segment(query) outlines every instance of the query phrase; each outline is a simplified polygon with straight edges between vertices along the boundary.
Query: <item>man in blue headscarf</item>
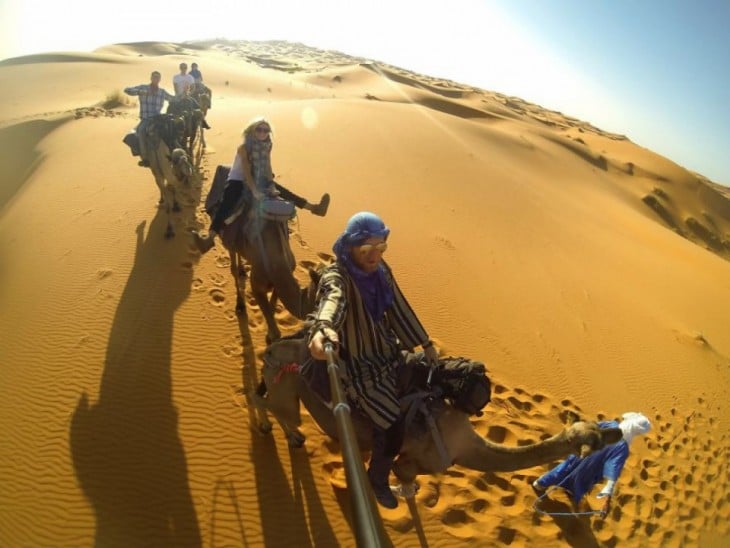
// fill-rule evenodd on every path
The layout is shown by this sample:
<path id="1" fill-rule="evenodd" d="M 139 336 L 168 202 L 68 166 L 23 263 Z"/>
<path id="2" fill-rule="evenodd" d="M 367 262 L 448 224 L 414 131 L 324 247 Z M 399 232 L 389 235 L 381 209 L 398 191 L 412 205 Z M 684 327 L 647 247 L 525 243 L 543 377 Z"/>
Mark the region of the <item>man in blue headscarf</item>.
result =
<path id="1" fill-rule="evenodd" d="M 598 423 L 600 428 L 613 428 L 617 427 L 622 430 L 623 438 L 618 442 L 603 448 L 582 459 L 575 455 L 570 456 L 557 466 L 533 482 L 532 487 L 538 494 L 542 494 L 549 486 L 560 486 L 570 493 L 574 503 L 578 504 L 585 494 L 590 492 L 593 486 L 605 478 L 607 482 L 601 491 L 597 494 L 597 498 L 606 498 L 601 513 L 602 517 L 606 516 L 609 510 L 615 484 L 624 466 L 629 454 L 629 445 L 634 438 L 650 431 L 651 424 L 648 418 L 641 413 L 627 412 L 622 415 L 622 421 L 603 421 Z"/>
<path id="2" fill-rule="evenodd" d="M 345 389 L 348 396 L 373 423 L 373 447 L 368 473 L 378 503 L 388 508 L 395 508 L 398 503 L 389 486 L 388 477 L 401 442 L 399 423 L 400 411 L 397 389 L 397 373 L 404 360 L 402 350 L 411 351 L 420 345 L 427 362 L 434 365 L 438 363 L 438 352 L 396 283 L 390 268 L 382 258 L 390 231 L 378 216 L 370 212 L 360 212 L 353 216 L 333 246 L 337 261 L 324 271 L 319 283 L 314 323 L 310 333 L 309 349 L 314 359 L 325 360 L 324 343 L 329 340 L 335 344 L 346 367 Z"/>

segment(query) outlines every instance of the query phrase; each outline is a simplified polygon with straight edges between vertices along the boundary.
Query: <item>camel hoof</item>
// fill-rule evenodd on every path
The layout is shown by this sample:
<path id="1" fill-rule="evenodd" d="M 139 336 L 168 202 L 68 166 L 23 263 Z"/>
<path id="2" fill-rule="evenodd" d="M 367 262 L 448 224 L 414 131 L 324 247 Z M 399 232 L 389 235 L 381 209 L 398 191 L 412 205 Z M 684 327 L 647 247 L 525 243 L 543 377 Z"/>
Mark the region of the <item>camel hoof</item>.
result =
<path id="1" fill-rule="evenodd" d="M 408 483 L 395 486 L 391 486 L 391 490 L 394 495 L 405 498 L 409 499 L 414 497 L 419 490 L 420 486 L 416 481 L 412 483 Z"/>
<path id="2" fill-rule="evenodd" d="M 302 433 L 298 432 L 291 432 L 287 437 L 288 445 L 292 448 L 301 448 L 304 444 L 306 438 Z"/>

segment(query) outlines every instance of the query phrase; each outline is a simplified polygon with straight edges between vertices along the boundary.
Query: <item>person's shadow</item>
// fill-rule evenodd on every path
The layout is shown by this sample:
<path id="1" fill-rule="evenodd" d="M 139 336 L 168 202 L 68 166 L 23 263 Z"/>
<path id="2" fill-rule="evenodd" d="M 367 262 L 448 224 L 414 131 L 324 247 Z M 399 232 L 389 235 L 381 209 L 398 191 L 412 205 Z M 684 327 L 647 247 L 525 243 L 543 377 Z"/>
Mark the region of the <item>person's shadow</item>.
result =
<path id="1" fill-rule="evenodd" d="M 135 261 L 117 308 L 109 338 L 99 394 L 97 402 L 91 405 L 86 393 L 81 394 L 71 421 L 70 444 L 72 460 L 78 480 L 96 515 L 95 545 L 107 547 L 154 546 L 184 547 L 201 545 L 201 534 L 188 483 L 186 458 L 177 429 L 177 411 L 173 403 L 171 380 L 171 357 L 174 313 L 190 292 L 193 266 L 188 254 L 188 241 L 181 234 L 173 240 L 164 240 L 166 216 L 160 209 L 151 224 L 148 236 L 144 238 L 144 222 L 137 227 L 137 244 Z"/>

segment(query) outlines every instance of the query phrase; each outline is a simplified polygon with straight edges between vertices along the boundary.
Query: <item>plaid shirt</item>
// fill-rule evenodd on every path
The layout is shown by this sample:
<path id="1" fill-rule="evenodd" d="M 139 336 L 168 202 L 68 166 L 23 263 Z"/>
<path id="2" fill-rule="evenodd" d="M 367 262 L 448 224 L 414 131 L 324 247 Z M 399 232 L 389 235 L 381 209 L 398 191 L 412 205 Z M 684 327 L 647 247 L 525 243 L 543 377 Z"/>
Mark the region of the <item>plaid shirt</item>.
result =
<path id="1" fill-rule="evenodd" d="M 157 93 L 153 94 L 149 93 L 151 87 L 148 83 L 136 86 L 124 88 L 124 92 L 131 96 L 139 96 L 140 112 L 140 119 L 144 120 L 160 114 L 165 100 L 172 101 L 175 97 L 162 88 L 158 88 Z M 146 92 L 148 94 L 140 96 L 140 92 Z"/>

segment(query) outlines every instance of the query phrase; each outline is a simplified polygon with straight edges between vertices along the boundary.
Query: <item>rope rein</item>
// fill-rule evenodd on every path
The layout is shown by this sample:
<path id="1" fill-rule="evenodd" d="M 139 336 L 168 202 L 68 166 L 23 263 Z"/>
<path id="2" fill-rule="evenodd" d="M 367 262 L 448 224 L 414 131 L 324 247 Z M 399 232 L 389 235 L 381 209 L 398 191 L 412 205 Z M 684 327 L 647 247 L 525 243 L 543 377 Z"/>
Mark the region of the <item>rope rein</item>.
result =
<path id="1" fill-rule="evenodd" d="M 584 458 L 561 482 L 546 489 L 544 493 L 537 498 L 533 504 L 533 510 L 540 514 L 550 516 L 567 516 L 572 517 L 587 516 L 600 515 L 601 511 L 593 510 L 585 512 L 549 512 L 542 510 L 539 506 L 540 503 L 550 492 L 563 485 L 571 476 L 579 471 L 586 461 Z"/>

